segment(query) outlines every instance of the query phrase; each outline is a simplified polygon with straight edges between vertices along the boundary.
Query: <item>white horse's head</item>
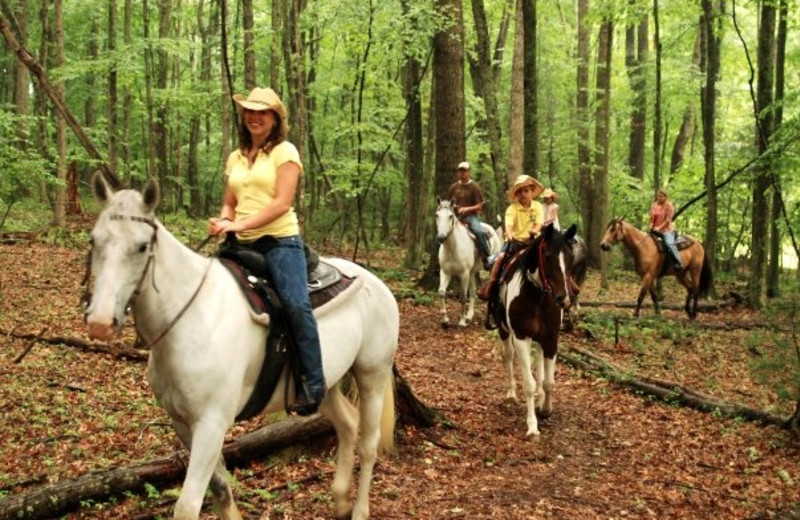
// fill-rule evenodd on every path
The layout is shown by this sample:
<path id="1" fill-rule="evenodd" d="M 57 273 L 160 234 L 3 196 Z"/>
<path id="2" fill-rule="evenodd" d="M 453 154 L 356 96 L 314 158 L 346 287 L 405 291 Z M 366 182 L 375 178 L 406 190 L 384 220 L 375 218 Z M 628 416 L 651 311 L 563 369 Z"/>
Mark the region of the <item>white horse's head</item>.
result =
<path id="1" fill-rule="evenodd" d="M 439 243 L 444 242 L 458 223 L 455 211 L 455 206 L 452 200 L 443 200 L 437 197 L 438 206 L 435 214 L 436 226 L 436 238 Z"/>
<path id="2" fill-rule="evenodd" d="M 160 200 L 158 184 L 149 180 L 142 193 L 132 190 L 113 191 L 101 172 L 95 172 L 91 183 L 94 194 L 103 207 L 91 234 L 91 256 L 85 283 L 92 284 L 91 297 L 84 302 L 86 306 L 85 315 L 88 332 L 91 338 L 106 341 L 112 338 L 122 326 L 129 303 L 142 283 L 153 257 L 158 227 L 154 212 Z"/>

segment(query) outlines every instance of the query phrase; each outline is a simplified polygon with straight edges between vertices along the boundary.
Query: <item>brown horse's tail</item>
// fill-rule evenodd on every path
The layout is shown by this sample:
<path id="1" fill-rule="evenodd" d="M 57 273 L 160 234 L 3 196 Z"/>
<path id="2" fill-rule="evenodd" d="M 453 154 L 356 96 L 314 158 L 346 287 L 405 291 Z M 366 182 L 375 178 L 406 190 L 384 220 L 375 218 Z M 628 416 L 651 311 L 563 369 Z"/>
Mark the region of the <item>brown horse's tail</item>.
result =
<path id="1" fill-rule="evenodd" d="M 713 279 L 713 274 L 707 253 L 704 250 L 703 255 L 703 262 L 700 275 L 699 288 L 699 296 L 704 298 L 707 297 L 711 288 Z"/>

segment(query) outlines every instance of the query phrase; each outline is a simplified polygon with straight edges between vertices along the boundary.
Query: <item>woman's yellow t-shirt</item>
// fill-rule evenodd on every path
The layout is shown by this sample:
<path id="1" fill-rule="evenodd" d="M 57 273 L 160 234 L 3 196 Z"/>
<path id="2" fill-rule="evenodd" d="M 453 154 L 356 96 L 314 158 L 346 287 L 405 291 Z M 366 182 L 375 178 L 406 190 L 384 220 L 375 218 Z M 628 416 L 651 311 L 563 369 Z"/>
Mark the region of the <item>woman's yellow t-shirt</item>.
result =
<path id="1" fill-rule="evenodd" d="M 274 200 L 276 193 L 276 172 L 278 167 L 287 162 L 293 162 L 298 165 L 302 174 L 303 168 L 296 147 L 288 141 L 284 141 L 272 149 L 269 155 L 260 150 L 251 168 L 248 164 L 248 157 L 239 150 L 231 153 L 226 164 L 225 175 L 237 202 L 235 209 L 235 222 L 257 213 Z M 285 237 L 299 234 L 298 218 L 293 207 L 274 220 L 258 228 L 250 229 L 237 233 L 237 238 L 243 242 L 251 242 L 264 236 Z"/>
<path id="2" fill-rule="evenodd" d="M 505 228 L 511 230 L 513 240 L 522 241 L 528 241 L 535 225 L 543 223 L 543 209 L 541 205 L 538 201 L 532 201 L 530 207 L 526 208 L 518 202 L 512 203 L 507 209 L 505 215 Z"/>

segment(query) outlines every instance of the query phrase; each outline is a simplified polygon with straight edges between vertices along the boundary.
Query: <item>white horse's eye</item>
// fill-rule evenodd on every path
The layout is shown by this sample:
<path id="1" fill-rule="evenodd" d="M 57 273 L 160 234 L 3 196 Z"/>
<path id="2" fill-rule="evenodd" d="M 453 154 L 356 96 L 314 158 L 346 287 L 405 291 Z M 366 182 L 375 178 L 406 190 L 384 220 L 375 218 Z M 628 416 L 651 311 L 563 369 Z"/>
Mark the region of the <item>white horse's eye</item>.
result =
<path id="1" fill-rule="evenodd" d="M 147 251 L 147 245 L 146 243 L 142 243 L 139 247 L 139 253 L 143 253 Z"/>

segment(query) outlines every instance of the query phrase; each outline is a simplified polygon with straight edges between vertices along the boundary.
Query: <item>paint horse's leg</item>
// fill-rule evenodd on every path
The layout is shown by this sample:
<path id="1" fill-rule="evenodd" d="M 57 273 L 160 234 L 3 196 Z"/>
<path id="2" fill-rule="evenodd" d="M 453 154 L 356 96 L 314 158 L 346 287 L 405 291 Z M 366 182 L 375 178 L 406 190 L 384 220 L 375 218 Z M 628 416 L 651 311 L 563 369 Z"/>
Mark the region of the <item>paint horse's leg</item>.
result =
<path id="1" fill-rule="evenodd" d="M 535 354 L 536 358 L 535 363 L 536 363 L 535 372 L 538 384 L 540 389 L 537 396 L 537 412 L 541 418 L 545 419 L 551 416 L 553 408 L 553 396 L 555 385 L 555 376 L 556 356 L 554 348 L 548 348 L 545 353 L 544 344 L 541 348 L 537 348 Z"/>
<path id="2" fill-rule="evenodd" d="M 522 377 L 527 411 L 527 427 L 526 438 L 533 438 L 538 439 L 540 434 L 536 415 L 535 411 L 537 402 L 541 400 L 539 393 L 542 389 L 537 387 L 537 383 L 532 374 L 530 344 L 529 340 L 522 340 L 517 338 L 512 334 L 510 338 L 513 343 L 520 362 L 520 369 Z"/>
<path id="3" fill-rule="evenodd" d="M 330 389 L 321 407 L 322 414 L 331 421 L 337 433 L 338 443 L 336 469 L 335 476 L 331 488 L 332 495 L 334 500 L 334 512 L 336 518 L 349 518 L 352 512 L 352 507 L 350 503 L 349 494 L 355 459 L 355 448 L 358 432 L 358 411 L 343 395 L 338 385 Z"/>
<path id="4" fill-rule="evenodd" d="M 451 279 L 450 275 L 443 270 L 440 270 L 440 282 L 438 292 L 441 302 L 441 318 L 440 322 L 443 328 L 449 328 L 449 319 L 447 313 L 447 296 L 446 291 Z"/>
<path id="5" fill-rule="evenodd" d="M 214 500 L 220 510 L 223 520 L 243 520 L 233 500 L 231 491 L 227 481 L 227 472 L 222 461 L 221 452 L 226 428 L 219 425 L 219 421 L 200 421 L 195 425 L 194 434 L 188 425 L 175 421 L 173 425 L 178 436 L 190 452 L 190 457 L 185 479 L 173 515 L 173 520 L 196 520 L 199 516 L 206 490 L 211 482 Z"/>
<path id="6" fill-rule="evenodd" d="M 503 341 L 504 348 L 503 351 L 503 360 L 506 372 L 507 380 L 507 388 L 506 399 L 515 401 L 517 400 L 516 389 L 516 384 L 514 376 L 514 366 L 515 350 L 514 339 L 512 335 L 508 335 Z"/>

